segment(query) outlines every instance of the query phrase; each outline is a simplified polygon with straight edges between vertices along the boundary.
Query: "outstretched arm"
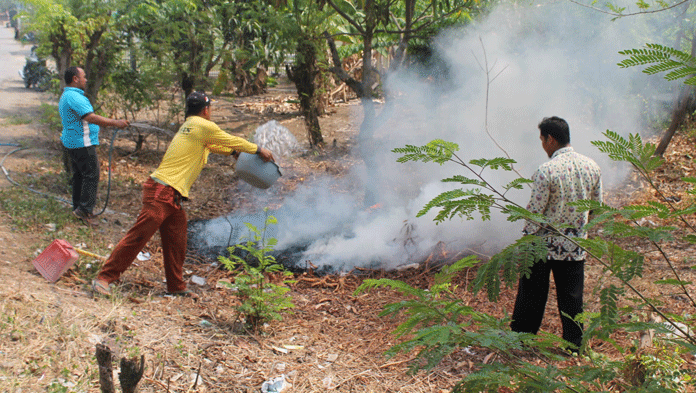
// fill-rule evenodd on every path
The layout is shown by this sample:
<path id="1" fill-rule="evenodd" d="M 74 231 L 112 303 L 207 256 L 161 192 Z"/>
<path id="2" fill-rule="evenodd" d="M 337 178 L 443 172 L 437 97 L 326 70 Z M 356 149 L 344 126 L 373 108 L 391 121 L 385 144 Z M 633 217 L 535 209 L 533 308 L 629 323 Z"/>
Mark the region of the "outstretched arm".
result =
<path id="1" fill-rule="evenodd" d="M 94 113 L 88 113 L 83 119 L 90 123 L 98 125 L 104 127 L 112 127 L 123 128 L 127 127 L 130 123 L 126 120 L 120 119 L 112 119 L 101 116 Z"/>

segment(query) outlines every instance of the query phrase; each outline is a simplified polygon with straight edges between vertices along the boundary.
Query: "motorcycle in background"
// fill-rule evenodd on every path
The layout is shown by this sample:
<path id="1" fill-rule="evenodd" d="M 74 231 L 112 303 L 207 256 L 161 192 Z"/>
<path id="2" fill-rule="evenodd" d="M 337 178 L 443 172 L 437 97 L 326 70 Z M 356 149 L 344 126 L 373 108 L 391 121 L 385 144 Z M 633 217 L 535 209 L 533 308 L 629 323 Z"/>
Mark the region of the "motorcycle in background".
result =
<path id="1" fill-rule="evenodd" d="M 46 64 L 46 59 L 39 58 L 35 53 L 35 47 L 34 45 L 30 56 L 26 57 L 26 63 L 22 71 L 19 72 L 24 82 L 26 88 L 33 88 L 39 91 L 47 91 L 51 86 L 51 82 L 54 76 L 54 72 L 49 69 Z"/>

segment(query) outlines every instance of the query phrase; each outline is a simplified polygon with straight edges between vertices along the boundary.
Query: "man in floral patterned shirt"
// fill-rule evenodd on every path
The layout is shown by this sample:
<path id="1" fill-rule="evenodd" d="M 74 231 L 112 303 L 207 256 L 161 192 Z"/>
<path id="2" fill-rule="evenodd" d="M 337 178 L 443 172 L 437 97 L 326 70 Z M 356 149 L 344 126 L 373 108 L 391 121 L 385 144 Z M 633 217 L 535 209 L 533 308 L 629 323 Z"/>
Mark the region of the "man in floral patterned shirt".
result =
<path id="1" fill-rule="evenodd" d="M 593 160 L 575 152 L 570 145 L 569 127 L 566 121 L 557 117 L 543 118 L 539 126 L 541 143 L 543 148 L 551 159 L 539 167 L 532 177 L 533 185 L 528 210 L 546 216 L 551 224 L 568 237 L 586 238 L 587 234 L 583 228 L 588 221 L 588 211 L 579 212 L 576 207 L 570 206 L 569 202 L 587 199 L 602 202 L 602 185 L 600 169 Z M 550 273 L 553 272 L 557 296 L 557 301 L 563 329 L 563 339 L 574 345 L 570 349 L 576 354 L 582 340 L 582 326 L 572 319 L 583 310 L 583 296 L 585 251 L 566 238 L 559 236 L 551 236 L 550 230 L 529 221 L 524 229 L 524 234 L 533 234 L 546 237 L 548 249 L 547 260 L 540 260 L 532 266 L 530 277 L 520 277 L 517 296 L 512 318 L 511 329 L 516 332 L 537 333 L 541 325 L 548 295 Z"/>

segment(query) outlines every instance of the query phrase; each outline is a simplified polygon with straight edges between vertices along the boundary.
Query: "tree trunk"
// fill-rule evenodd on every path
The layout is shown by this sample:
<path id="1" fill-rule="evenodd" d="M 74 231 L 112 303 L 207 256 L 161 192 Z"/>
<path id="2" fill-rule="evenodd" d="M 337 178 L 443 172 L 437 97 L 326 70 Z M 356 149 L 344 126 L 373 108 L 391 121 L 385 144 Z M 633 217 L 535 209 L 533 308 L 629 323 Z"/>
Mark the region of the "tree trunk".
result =
<path id="1" fill-rule="evenodd" d="M 377 176 L 375 158 L 376 147 L 372 140 L 376 118 L 375 104 L 372 99 L 372 90 L 365 81 L 365 73 L 363 70 L 363 82 L 358 81 L 349 75 L 342 67 L 342 62 L 338 54 L 334 40 L 328 32 L 324 32 L 324 36 L 327 40 L 331 52 L 333 65 L 330 69 L 338 78 L 353 90 L 361 101 L 361 105 L 363 109 L 363 121 L 361 124 L 358 139 L 361 157 L 365 164 L 367 175 L 367 179 L 365 182 L 365 188 L 364 205 L 370 206 L 376 203 L 378 199 L 379 190 L 374 188 L 378 182 L 372 180 Z"/>
<path id="2" fill-rule="evenodd" d="M 366 96 L 371 98 L 374 94 L 374 90 L 378 83 L 377 74 L 373 66 L 372 57 L 373 47 L 374 31 L 376 28 L 376 17 L 375 0 L 367 0 L 365 4 L 365 30 L 362 35 L 363 41 L 363 54 L 362 58 L 363 62 L 363 74 L 362 79 L 363 89 Z"/>
<path id="3" fill-rule="evenodd" d="M 138 133 L 136 141 L 135 151 L 134 152 L 136 153 L 141 151 L 145 140 L 145 138 L 142 134 Z"/>
<path id="4" fill-rule="evenodd" d="M 50 36 L 49 39 L 52 45 L 51 50 L 51 54 L 56 63 L 57 72 L 59 76 L 61 92 L 65 86 L 64 75 L 66 69 L 71 66 L 71 63 L 73 51 L 71 43 L 66 37 L 67 34 L 62 26 L 60 31 Z"/>
<path id="5" fill-rule="evenodd" d="M 297 48 L 296 65 L 292 67 L 285 67 L 289 78 L 296 86 L 300 102 L 300 109 L 305 121 L 308 133 L 308 137 L 311 147 L 322 147 L 324 142 L 318 118 L 319 112 L 317 106 L 317 101 L 315 89 L 315 78 L 317 74 L 316 63 L 316 46 L 306 37 L 301 37 Z"/>
<path id="6" fill-rule="evenodd" d="M 87 46 L 87 55 L 85 61 L 84 69 L 88 81 L 85 94 L 90 100 L 93 106 L 94 106 L 98 98 L 98 93 L 105 76 L 108 71 L 108 64 L 107 53 L 104 48 L 100 48 L 101 40 L 106 29 L 104 25 L 102 28 L 94 32 L 90 37 Z"/>
<path id="7" fill-rule="evenodd" d="M 413 17 L 415 10 L 415 0 L 405 0 L 405 13 L 403 30 L 406 31 L 401 34 L 400 40 L 390 65 L 390 70 L 394 71 L 400 68 L 406 60 L 406 52 L 410 38 L 410 33 L 407 33 L 412 29 Z"/>
<path id="8" fill-rule="evenodd" d="M 689 113 L 688 109 L 690 106 L 692 101 L 691 94 L 692 89 L 688 86 L 682 86 L 674 109 L 672 113 L 672 118 L 669 126 L 663 135 L 654 153 L 655 156 L 662 156 L 666 150 L 678 128 L 682 125 Z"/>
<path id="9" fill-rule="evenodd" d="M 184 99 L 186 99 L 193 91 L 194 86 L 195 82 L 195 78 L 193 75 L 189 76 L 188 72 L 183 72 L 181 82 L 181 86 L 184 93 Z"/>
<path id="10" fill-rule="evenodd" d="M 682 86 L 672 114 L 672 118 L 669 126 L 662 137 L 654 154 L 656 156 L 661 156 L 663 155 L 677 130 L 683 123 L 689 113 L 688 110 L 692 102 L 691 94 L 694 89 L 689 86 Z M 696 33 L 695 31 L 691 41 L 691 56 L 696 58 Z"/>
<path id="11" fill-rule="evenodd" d="M 329 46 L 331 54 L 333 66 L 328 69 L 333 73 L 352 90 L 355 92 L 358 98 L 362 98 L 366 95 L 362 83 L 351 76 L 342 68 L 342 62 L 339 56 L 335 42 L 332 36 L 325 30 L 323 34 Z"/>

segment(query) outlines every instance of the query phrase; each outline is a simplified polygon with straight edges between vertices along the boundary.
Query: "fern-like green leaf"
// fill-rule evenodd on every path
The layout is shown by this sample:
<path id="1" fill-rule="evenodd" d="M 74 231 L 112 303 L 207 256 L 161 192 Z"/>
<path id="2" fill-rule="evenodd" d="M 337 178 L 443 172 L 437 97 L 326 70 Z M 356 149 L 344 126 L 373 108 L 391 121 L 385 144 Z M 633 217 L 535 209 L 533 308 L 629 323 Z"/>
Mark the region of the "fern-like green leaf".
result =
<path id="1" fill-rule="evenodd" d="M 614 131 L 607 130 L 604 134 L 610 141 L 592 141 L 591 143 L 597 147 L 602 152 L 607 154 L 612 160 L 630 163 L 639 169 L 644 173 L 648 173 L 661 166 L 664 161 L 661 157 L 654 156 L 656 145 L 648 143 L 643 144 L 641 137 L 637 134 L 630 134 L 628 140 L 622 137 Z"/>
<path id="2" fill-rule="evenodd" d="M 517 178 L 510 182 L 506 185 L 504 187 L 505 190 L 514 189 L 522 189 L 524 184 L 529 184 L 534 182 L 530 179 L 522 178 Z"/>
<path id="3" fill-rule="evenodd" d="M 457 144 L 438 139 L 436 139 L 423 146 L 406 145 L 405 147 L 392 149 L 392 152 L 403 155 L 396 160 L 401 163 L 412 161 L 430 162 L 433 161 L 442 164 L 452 159 L 452 154 L 460 149 Z"/>
<path id="4" fill-rule="evenodd" d="M 402 293 L 405 294 L 415 296 L 422 298 L 424 294 L 423 290 L 411 286 L 399 280 L 385 279 L 367 279 L 354 291 L 354 295 L 356 296 L 369 290 L 381 287 L 387 287 Z"/>
<path id="5" fill-rule="evenodd" d="M 646 68 L 643 72 L 650 75 L 671 70 L 680 67 L 681 63 L 670 59 L 666 59 L 657 64 L 651 66 Z"/>
<path id="6" fill-rule="evenodd" d="M 543 238 L 532 235 L 528 235 L 519 239 L 514 243 L 506 247 L 500 252 L 492 257 L 488 262 L 482 263 L 477 272 L 477 276 L 473 281 L 471 285 L 471 289 L 474 293 L 478 293 L 481 289 L 486 288 L 489 301 L 497 301 L 500 293 L 501 282 L 505 282 L 508 287 L 512 286 L 521 275 L 529 276 L 530 272 L 530 267 L 539 260 L 545 260 L 548 252 L 546 242 Z"/>
<path id="7" fill-rule="evenodd" d="M 418 218 L 428 213 L 431 209 L 438 208 L 440 209 L 434 219 L 435 222 L 439 223 L 457 216 L 461 216 L 469 220 L 473 219 L 473 213 L 478 212 L 483 220 L 490 220 L 490 210 L 495 200 L 492 196 L 480 193 L 479 189 L 464 190 L 459 189 L 444 192 L 430 201 L 416 214 Z"/>
<path id="8" fill-rule="evenodd" d="M 464 176 L 458 175 L 456 175 L 449 178 L 442 179 L 441 181 L 444 182 L 448 182 L 459 183 L 463 185 L 474 185 L 482 187 L 486 187 L 488 184 L 484 181 L 483 181 L 476 179 L 468 178 Z"/>
<path id="9" fill-rule="evenodd" d="M 498 157 L 491 159 L 476 159 L 468 161 L 470 164 L 476 166 L 483 168 L 487 168 L 488 167 L 495 170 L 501 168 L 507 171 L 512 171 L 513 169 L 512 165 L 516 163 L 516 161 L 512 159 L 504 157 Z"/>
<path id="10" fill-rule="evenodd" d="M 547 217 L 542 214 L 533 213 L 526 209 L 515 205 L 507 205 L 502 209 L 503 214 L 507 214 L 507 220 L 513 222 L 518 220 L 523 219 L 539 224 L 544 224 L 549 222 Z"/>
<path id="11" fill-rule="evenodd" d="M 657 44 L 646 44 L 647 49 L 635 49 L 620 51 L 619 54 L 629 57 L 618 63 L 619 67 L 625 68 L 635 66 L 650 65 L 642 71 L 651 75 L 666 72 L 665 79 L 672 81 L 681 79 L 688 78 L 684 83 L 691 84 L 696 84 L 696 80 L 693 76 L 696 72 L 696 60 L 689 54 L 670 47 L 664 46 Z"/>

